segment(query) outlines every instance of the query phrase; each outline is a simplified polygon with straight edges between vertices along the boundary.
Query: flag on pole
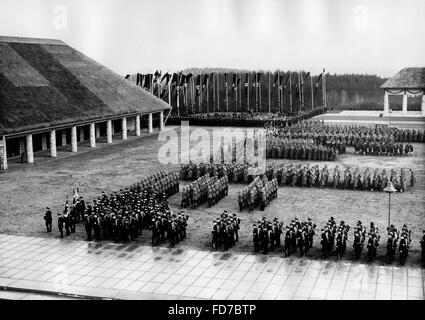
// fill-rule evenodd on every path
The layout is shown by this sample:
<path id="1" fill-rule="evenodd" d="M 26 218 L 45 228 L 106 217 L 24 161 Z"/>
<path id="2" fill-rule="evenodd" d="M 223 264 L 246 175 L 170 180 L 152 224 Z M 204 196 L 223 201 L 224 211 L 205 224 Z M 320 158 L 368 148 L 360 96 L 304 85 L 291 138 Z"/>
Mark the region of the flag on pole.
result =
<path id="1" fill-rule="evenodd" d="M 158 78 L 161 76 L 161 71 L 157 71 L 154 73 L 154 77 L 153 81 L 154 83 L 157 82 Z"/>
<path id="2" fill-rule="evenodd" d="M 245 94 L 246 96 L 249 84 L 249 73 L 246 73 L 245 76 L 244 89 L 245 87 L 244 91 L 245 89 Z"/>
<path id="3" fill-rule="evenodd" d="M 197 98 L 200 94 L 201 86 L 201 76 L 199 75 L 197 75 L 196 80 L 196 96 Z"/>
<path id="4" fill-rule="evenodd" d="M 316 94 L 318 90 L 323 74 L 324 73 L 321 73 L 318 78 L 316 82 L 314 90 L 314 94 Z"/>
<path id="5" fill-rule="evenodd" d="M 205 73 L 202 86 L 202 90 L 203 90 L 205 89 L 207 84 L 207 79 L 210 77 L 208 76 L 210 75 L 206 74 Z"/>

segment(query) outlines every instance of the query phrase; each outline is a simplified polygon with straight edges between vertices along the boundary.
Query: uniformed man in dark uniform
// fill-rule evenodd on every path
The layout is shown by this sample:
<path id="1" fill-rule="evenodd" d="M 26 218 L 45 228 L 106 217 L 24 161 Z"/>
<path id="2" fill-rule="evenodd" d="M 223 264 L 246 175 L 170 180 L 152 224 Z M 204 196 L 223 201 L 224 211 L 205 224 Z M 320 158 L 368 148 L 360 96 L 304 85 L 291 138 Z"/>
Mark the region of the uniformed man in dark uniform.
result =
<path id="1" fill-rule="evenodd" d="M 44 216 L 45 224 L 47 232 L 51 232 L 52 230 L 52 213 L 48 206 L 46 209 L 47 210 Z"/>
<path id="2" fill-rule="evenodd" d="M 63 236 L 64 220 L 64 219 L 61 214 L 58 214 L 58 226 L 61 236 L 62 238 Z"/>

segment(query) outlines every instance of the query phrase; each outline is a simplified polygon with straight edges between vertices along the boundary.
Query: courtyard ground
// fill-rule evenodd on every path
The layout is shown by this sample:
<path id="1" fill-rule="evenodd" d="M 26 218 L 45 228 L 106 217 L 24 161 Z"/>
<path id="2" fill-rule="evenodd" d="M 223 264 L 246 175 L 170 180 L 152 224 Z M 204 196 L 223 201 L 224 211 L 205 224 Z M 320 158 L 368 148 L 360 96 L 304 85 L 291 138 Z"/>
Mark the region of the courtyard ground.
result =
<path id="1" fill-rule="evenodd" d="M 162 143 L 157 141 L 159 137 L 155 135 L 122 143 L 54 161 L 20 169 L 15 169 L 0 175 L 0 233 L 52 238 L 59 238 L 55 220 L 52 234 L 45 233 L 43 217 L 47 205 L 55 214 L 62 211 L 67 194 L 70 197 L 75 181 L 79 184 L 81 194 L 87 199 L 92 199 L 100 195 L 102 190 L 106 192 L 118 190 L 135 182 L 141 178 L 161 169 L 178 170 L 180 165 L 161 165 L 157 158 L 158 150 Z M 193 210 L 184 210 L 190 215 L 187 240 L 177 245 L 184 249 L 194 249 L 210 250 L 211 224 L 223 210 L 237 213 L 242 219 L 239 243 L 230 251 L 250 253 L 254 251 L 251 239 L 252 225 L 264 216 L 270 219 L 276 217 L 287 225 L 295 216 L 302 220 L 311 217 L 316 224 L 318 233 L 331 215 L 338 221 L 343 220 L 353 227 L 359 219 L 368 226 L 373 221 L 381 230 L 381 244 L 378 250 L 378 260 L 375 264 L 383 264 L 386 238 L 385 230 L 388 217 L 388 196 L 383 192 L 279 187 L 278 199 L 274 200 L 264 211 L 244 212 L 239 213 L 236 194 L 243 184 L 232 184 L 228 196 L 213 207 L 209 208 L 205 205 Z M 319 162 L 321 166 L 325 164 L 332 168 L 337 164 L 376 168 L 412 168 L 416 171 L 417 181 L 415 188 L 405 193 L 398 193 L 392 196 L 391 209 L 391 222 L 399 228 L 406 222 L 412 230 L 411 252 L 407 264 L 419 265 L 420 261 L 420 238 L 425 227 L 425 201 L 424 197 L 425 185 L 425 144 L 415 144 L 414 157 L 383 157 L 355 156 L 350 153 L 339 157 L 337 162 Z M 319 247 L 319 236 L 316 235 L 314 248 L 309 253 L 309 257 L 316 259 L 320 258 Z M 77 232 L 68 238 L 78 240 L 85 239 L 84 227 L 78 224 Z M 170 204 L 173 210 L 179 210 L 181 194 L 170 197 Z M 149 244 L 150 231 L 145 231 L 143 236 L 134 241 L 135 244 Z M 351 231 L 345 260 L 352 261 L 352 234 Z M 274 163 L 307 163 L 302 161 L 286 160 L 273 160 Z M 273 253 L 282 257 L 282 248 Z M 361 260 L 366 261 L 365 250 Z"/>

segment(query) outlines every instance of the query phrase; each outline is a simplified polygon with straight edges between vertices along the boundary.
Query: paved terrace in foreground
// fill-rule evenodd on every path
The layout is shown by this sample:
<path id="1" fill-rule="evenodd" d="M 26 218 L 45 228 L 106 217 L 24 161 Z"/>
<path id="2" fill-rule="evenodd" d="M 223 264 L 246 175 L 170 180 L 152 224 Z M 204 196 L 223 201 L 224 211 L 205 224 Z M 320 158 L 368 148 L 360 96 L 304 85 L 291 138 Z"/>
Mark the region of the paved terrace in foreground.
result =
<path id="1" fill-rule="evenodd" d="M 259 255 L 201 251 L 187 249 L 144 246 L 131 244 L 99 243 L 7 235 L 1 234 L 0 239 L 0 288 L 14 290 L 28 289 L 29 291 L 114 299 L 314 299 L 424 299 L 424 270 L 420 268 L 367 265 L 362 264 L 330 261 L 318 261 L 300 258 L 284 258 Z"/>

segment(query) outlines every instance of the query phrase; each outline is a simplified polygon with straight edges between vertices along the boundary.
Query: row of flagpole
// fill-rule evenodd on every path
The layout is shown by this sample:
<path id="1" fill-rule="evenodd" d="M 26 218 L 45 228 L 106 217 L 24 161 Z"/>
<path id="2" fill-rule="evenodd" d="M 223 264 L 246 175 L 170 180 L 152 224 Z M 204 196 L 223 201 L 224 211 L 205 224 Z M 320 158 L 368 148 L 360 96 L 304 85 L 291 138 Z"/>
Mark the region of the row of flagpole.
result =
<path id="1" fill-rule="evenodd" d="M 153 74 L 143 74 L 127 75 L 125 78 L 135 82 L 137 86 L 141 87 L 153 94 L 166 101 L 173 107 L 172 98 L 174 94 L 176 101 L 177 114 L 179 115 L 181 110 L 181 100 L 183 100 L 183 105 L 187 113 L 189 113 L 189 105 L 192 113 L 196 113 L 196 106 L 199 113 L 203 112 L 203 105 L 207 108 L 206 112 L 210 112 L 210 90 L 212 87 L 212 103 L 214 111 L 220 111 L 220 89 L 224 83 L 225 95 L 225 111 L 229 113 L 229 86 L 233 93 L 231 93 L 235 111 L 243 111 L 243 98 L 246 102 L 246 111 L 251 110 L 257 112 L 262 110 L 262 100 L 261 79 L 262 73 L 255 72 L 255 76 L 250 86 L 250 73 L 245 73 L 245 97 L 242 93 L 242 73 L 238 73 L 232 72 L 233 78 L 231 85 L 229 85 L 229 73 L 216 73 L 204 74 L 200 73 L 195 76 L 191 73 L 185 74 L 181 73 L 166 73 L 163 75 L 158 70 Z M 268 112 L 283 112 L 285 104 L 285 92 L 288 92 L 289 98 L 289 110 L 292 114 L 295 106 L 305 107 L 304 84 L 307 78 L 310 77 L 310 91 L 311 95 L 310 106 L 313 110 L 315 106 L 327 106 L 326 95 L 326 89 L 325 68 L 317 79 L 314 86 L 313 79 L 309 72 L 304 76 L 303 72 L 288 72 L 284 81 L 284 72 L 279 71 L 274 73 L 274 77 L 273 84 L 271 79 L 272 73 L 268 71 Z M 277 86 L 277 110 L 272 110 L 272 106 L 273 94 Z M 321 101 L 315 105 L 314 100 L 320 84 L 322 93 Z M 293 95 L 294 85 L 296 90 L 295 97 L 299 102 L 296 104 Z M 297 78 L 295 83 L 292 82 L 292 75 L 295 73 Z M 255 104 L 252 100 L 253 90 L 255 95 Z"/>

